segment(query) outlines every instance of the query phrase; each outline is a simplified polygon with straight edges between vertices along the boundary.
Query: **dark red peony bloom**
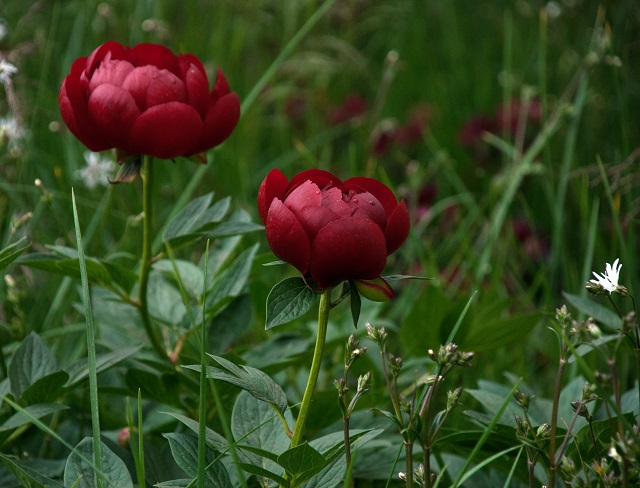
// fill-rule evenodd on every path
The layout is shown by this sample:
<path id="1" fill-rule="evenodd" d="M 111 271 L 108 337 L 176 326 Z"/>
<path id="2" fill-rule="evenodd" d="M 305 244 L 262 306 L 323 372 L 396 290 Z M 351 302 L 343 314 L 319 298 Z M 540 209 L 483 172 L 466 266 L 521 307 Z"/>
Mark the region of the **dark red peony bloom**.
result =
<path id="1" fill-rule="evenodd" d="M 266 228 L 267 239 L 275 255 L 294 266 L 305 276 L 310 276 L 320 288 L 326 289 L 334 286 L 345 280 L 372 280 L 380 277 L 388 256 L 401 246 L 407 237 L 410 226 L 409 214 L 404 200 L 398 203 L 392 191 L 382 183 L 372 178 L 354 177 L 343 182 L 331 173 L 316 169 L 302 172 L 289 181 L 280 170 L 273 169 L 262 183 L 258 195 L 258 209 Z"/>
<path id="2" fill-rule="evenodd" d="M 134 155 L 148 155 L 165 159 L 199 154 L 221 143 L 231 134 L 239 119 L 240 107 L 238 96 L 232 93 L 222 71 L 218 70 L 214 88 L 210 91 L 206 71 L 198 58 L 190 54 L 174 55 L 168 48 L 153 44 L 140 44 L 130 49 L 110 40 L 96 49 L 89 57 L 76 59 L 61 86 L 58 99 L 61 114 L 70 131 L 93 152 L 115 148 L 122 153 Z"/>

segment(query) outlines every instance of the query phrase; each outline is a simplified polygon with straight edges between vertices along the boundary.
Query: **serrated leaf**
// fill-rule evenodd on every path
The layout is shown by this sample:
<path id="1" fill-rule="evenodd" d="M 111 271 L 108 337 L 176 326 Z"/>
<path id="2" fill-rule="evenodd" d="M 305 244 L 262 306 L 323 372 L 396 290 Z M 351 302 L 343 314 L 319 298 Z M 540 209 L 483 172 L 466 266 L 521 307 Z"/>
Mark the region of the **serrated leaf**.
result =
<path id="1" fill-rule="evenodd" d="M 315 469 L 322 469 L 327 463 L 323 455 L 306 443 L 304 443 L 288 450 L 278 456 L 278 464 L 291 474 L 296 475 Z"/>
<path id="2" fill-rule="evenodd" d="M 82 440 L 68 457 L 64 472 L 64 485 L 69 487 L 74 486 L 74 488 L 98 488 L 94 467 L 88 461 L 92 463 L 94 458 L 93 451 L 93 442 L 91 438 L 87 437 Z M 133 488 L 133 483 L 128 470 L 124 462 L 109 449 L 107 445 L 101 442 L 103 476 L 106 482 L 105 484 L 111 488 Z"/>
<path id="3" fill-rule="evenodd" d="M 37 334 L 32 332 L 24 339 L 14 353 L 8 368 L 8 375 L 10 382 L 11 392 L 15 398 L 20 398 L 25 390 L 31 385 L 41 378 L 58 371 L 57 362 L 53 353 Z"/>
<path id="4" fill-rule="evenodd" d="M 615 312 L 593 300 L 564 292 L 562 294 L 570 304 L 588 316 L 593 317 L 596 321 L 612 330 L 616 330 L 621 328 L 622 322 L 619 316 Z"/>
<path id="5" fill-rule="evenodd" d="M 27 405 L 52 402 L 58 398 L 62 392 L 69 378 L 68 372 L 62 371 L 57 371 L 41 378 L 32 383 L 23 393 L 21 398 Z"/>
<path id="6" fill-rule="evenodd" d="M 255 368 L 248 366 L 239 366 L 228 360 L 222 357 L 208 354 L 211 358 L 219 364 L 223 369 L 212 367 L 207 367 L 207 377 L 224 381 L 234 385 L 246 391 L 255 398 L 273 405 L 279 412 L 284 413 L 288 407 L 286 395 L 282 389 L 273 379 L 263 372 Z M 185 367 L 193 370 L 200 371 L 200 365 L 190 365 Z"/>
<path id="7" fill-rule="evenodd" d="M 17 259 L 29 246 L 29 245 L 25 236 L 16 242 L 6 247 L 0 251 L 0 271 L 7 267 L 10 263 Z"/>
<path id="8" fill-rule="evenodd" d="M 197 223 L 211 203 L 214 193 L 210 192 L 191 201 L 180 211 L 174 216 L 168 224 L 163 233 L 163 241 L 170 242 L 177 237 L 183 236 L 195 230 Z"/>
<path id="9" fill-rule="evenodd" d="M 171 451 L 175 461 L 182 470 L 188 475 L 194 478 L 198 476 L 198 440 L 196 436 L 186 434 L 172 433 L 168 433 L 163 436 L 168 439 Z M 211 488 L 227 488 L 232 485 L 229 476 L 224 465 L 220 462 L 215 462 L 205 471 L 205 486 Z M 208 447 L 206 451 L 205 461 L 207 466 L 213 462 L 215 458 L 215 454 Z"/>
<path id="10" fill-rule="evenodd" d="M 16 459 L 7 455 L 0 453 L 0 461 L 2 461 L 18 480 L 21 486 L 27 488 L 64 488 L 64 485 L 48 477 L 41 474 L 30 467 L 20 462 Z"/>
<path id="11" fill-rule="evenodd" d="M 35 419 L 39 419 L 45 416 L 68 408 L 66 405 L 48 403 L 46 404 L 42 404 L 30 405 L 23 408 L 23 411 L 17 412 L 4 422 L 0 427 L 0 431 L 7 431 L 31 423 Z"/>
<path id="12" fill-rule="evenodd" d="M 265 329 L 269 329 L 278 325 L 287 323 L 301 316 L 311 309 L 319 301 L 319 295 L 311 290 L 305 283 L 303 279 L 298 277 L 292 277 L 283 280 L 276 284 L 271 290 L 267 298 L 266 309 L 266 320 Z"/>

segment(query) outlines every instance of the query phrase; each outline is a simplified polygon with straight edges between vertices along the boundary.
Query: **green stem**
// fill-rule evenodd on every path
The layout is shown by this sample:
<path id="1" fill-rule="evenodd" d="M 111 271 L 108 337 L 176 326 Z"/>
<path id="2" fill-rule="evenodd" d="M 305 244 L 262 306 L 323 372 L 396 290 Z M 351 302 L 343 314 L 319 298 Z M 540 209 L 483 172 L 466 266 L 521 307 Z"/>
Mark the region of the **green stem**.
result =
<path id="1" fill-rule="evenodd" d="M 141 175 L 143 186 L 143 242 L 139 283 L 139 309 L 144 328 L 152 346 L 160 358 L 167 359 L 167 353 L 161 342 L 156 329 L 154 327 L 149 313 L 147 292 L 148 288 L 149 275 L 152 263 L 151 250 L 153 226 L 152 228 L 153 218 L 152 204 L 153 166 L 152 156 L 144 156 L 143 164 L 141 170 Z"/>
<path id="2" fill-rule="evenodd" d="M 321 295 L 319 307 L 318 320 L 318 330 L 311 368 L 308 380 L 303 397 L 299 415 L 295 427 L 294 434 L 291 441 L 291 448 L 298 446 L 301 442 L 303 432 L 309 412 L 310 406 L 314 392 L 320 369 L 326 336 L 330 304 L 331 291 L 327 290 Z"/>

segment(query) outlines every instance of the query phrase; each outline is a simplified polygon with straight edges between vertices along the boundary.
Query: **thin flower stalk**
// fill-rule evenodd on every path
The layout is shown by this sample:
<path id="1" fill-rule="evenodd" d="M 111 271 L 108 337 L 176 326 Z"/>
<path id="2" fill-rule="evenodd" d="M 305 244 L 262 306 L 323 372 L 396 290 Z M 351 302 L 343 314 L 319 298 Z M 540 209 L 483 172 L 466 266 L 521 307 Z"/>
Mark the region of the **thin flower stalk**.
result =
<path id="1" fill-rule="evenodd" d="M 312 363 L 299 414 L 291 442 L 291 448 L 298 446 L 301 442 L 304 429 L 307 420 L 321 365 L 326 337 L 331 298 L 331 290 L 328 290 L 321 294 L 320 300 L 318 318 L 318 328 Z"/>
<path id="2" fill-rule="evenodd" d="M 138 307 L 144 328 L 153 348 L 160 358 L 167 358 L 167 354 L 165 349 L 151 320 L 148 305 L 148 290 L 149 276 L 152 265 L 151 247 L 152 241 L 153 223 L 152 200 L 153 170 L 153 162 L 151 156 L 145 156 L 141 171 L 143 186 L 143 239 L 141 263 L 138 291 Z"/>

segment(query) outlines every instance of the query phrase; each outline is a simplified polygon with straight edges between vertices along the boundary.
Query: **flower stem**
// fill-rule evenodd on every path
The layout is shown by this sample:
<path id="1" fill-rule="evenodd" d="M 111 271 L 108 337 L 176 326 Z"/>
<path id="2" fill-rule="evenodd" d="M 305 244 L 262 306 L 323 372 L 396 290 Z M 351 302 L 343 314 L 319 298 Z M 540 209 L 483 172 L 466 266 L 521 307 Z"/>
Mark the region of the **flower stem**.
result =
<path id="1" fill-rule="evenodd" d="M 299 414 L 295 427 L 294 434 L 291 441 L 291 448 L 298 446 L 301 442 L 303 432 L 309 412 L 309 410 L 319 373 L 321 364 L 326 336 L 330 304 L 331 291 L 327 290 L 321 295 L 320 300 L 318 318 L 318 329 L 312 363 Z"/>
<path id="2" fill-rule="evenodd" d="M 149 313 L 147 292 L 148 288 L 149 275 L 152 263 L 151 253 L 152 237 L 152 216 L 153 218 L 152 206 L 153 162 L 151 156 L 144 156 L 143 164 L 141 170 L 141 175 L 143 186 L 143 242 L 140 273 L 139 280 L 139 293 L 138 306 L 145 331 L 154 349 L 160 358 L 164 359 L 168 356 L 164 347 L 163 347 L 157 331 L 154 327 Z"/>

